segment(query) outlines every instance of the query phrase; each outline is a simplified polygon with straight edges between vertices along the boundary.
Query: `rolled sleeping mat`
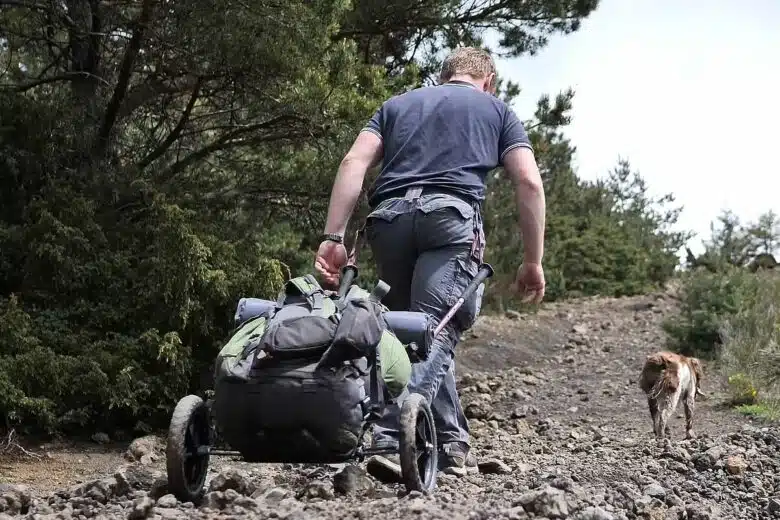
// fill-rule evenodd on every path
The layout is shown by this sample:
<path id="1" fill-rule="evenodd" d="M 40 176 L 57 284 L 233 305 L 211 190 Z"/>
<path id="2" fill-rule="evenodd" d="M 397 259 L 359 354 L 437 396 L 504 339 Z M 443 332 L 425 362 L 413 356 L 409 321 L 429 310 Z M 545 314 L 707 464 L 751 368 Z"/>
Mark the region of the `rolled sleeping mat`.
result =
<path id="1" fill-rule="evenodd" d="M 413 342 L 420 346 L 426 345 L 429 340 L 428 338 L 431 330 L 430 323 L 430 317 L 427 313 L 410 311 L 388 311 L 383 314 L 388 327 L 403 344 L 407 345 Z"/>
<path id="2" fill-rule="evenodd" d="M 431 329 L 430 324 L 430 316 L 424 312 L 404 311 L 388 311 L 383 314 L 389 328 L 403 344 L 415 343 L 422 346 L 426 344 Z M 235 326 L 238 326 L 246 321 L 262 314 L 275 306 L 277 302 L 256 298 L 240 298 L 234 318 Z"/>
<path id="3" fill-rule="evenodd" d="M 238 303 L 234 319 L 234 325 L 238 326 L 250 319 L 258 316 L 275 307 L 276 302 L 257 298 L 241 298 Z"/>

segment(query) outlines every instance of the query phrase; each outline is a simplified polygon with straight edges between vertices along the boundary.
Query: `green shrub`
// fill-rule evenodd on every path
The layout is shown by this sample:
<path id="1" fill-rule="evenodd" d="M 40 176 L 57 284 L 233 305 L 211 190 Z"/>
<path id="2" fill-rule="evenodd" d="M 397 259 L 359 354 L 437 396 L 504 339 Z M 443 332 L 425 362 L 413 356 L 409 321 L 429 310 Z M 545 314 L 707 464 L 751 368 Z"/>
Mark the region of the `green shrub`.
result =
<path id="1" fill-rule="evenodd" d="M 680 309 L 680 313 L 665 321 L 663 327 L 669 338 L 669 348 L 684 355 L 691 355 L 706 359 L 714 359 L 718 357 L 723 340 L 721 327 L 724 319 L 737 313 L 743 304 L 745 295 L 755 291 L 758 285 L 758 280 L 754 274 L 742 269 L 730 268 L 722 272 L 714 273 L 701 269 L 685 273 L 682 277 Z"/>
<path id="2" fill-rule="evenodd" d="M 727 379 L 729 388 L 731 393 L 731 398 L 732 404 L 743 406 L 751 406 L 756 404 L 759 398 L 758 390 L 755 383 L 749 375 L 738 372 L 729 375 Z"/>
<path id="3" fill-rule="evenodd" d="M 127 427 L 137 429 L 140 420 L 151 424 L 160 423 L 169 409 L 187 390 L 192 361 L 190 348 L 183 344 L 177 333 L 172 332 L 162 335 L 152 328 L 138 337 L 107 335 L 106 340 L 90 341 L 80 353 L 62 354 L 43 344 L 38 333 L 44 322 L 33 318 L 22 310 L 16 298 L 12 297 L 0 303 L 0 407 L 7 425 L 27 430 L 54 432 L 78 430 L 88 425 L 95 427 Z"/>
<path id="4" fill-rule="evenodd" d="M 198 390 L 198 374 L 206 374 L 229 330 L 237 299 L 243 296 L 272 297 L 289 274 L 284 266 L 264 255 L 259 240 L 249 238 L 231 243 L 196 225 L 194 213 L 160 199 L 141 205 L 123 220 L 102 217 L 109 210 L 63 188 L 51 203 L 40 204 L 24 224 L 0 229 L 0 251 L 14 251 L 25 259 L 19 269 L 0 272 L 0 284 L 16 288 L 0 296 L 0 428 L 16 428 L 20 433 L 135 430 L 165 426 L 178 399 L 190 391 Z M 68 203 L 54 204 L 58 197 L 67 198 Z"/>
<path id="5" fill-rule="evenodd" d="M 745 268 L 728 267 L 720 273 L 698 270 L 684 274 L 681 290 L 681 312 L 663 324 L 669 336 L 670 348 L 685 355 L 693 355 L 717 361 L 718 370 L 727 382 L 730 395 L 730 402 L 742 413 L 770 419 L 780 416 L 780 394 L 777 387 L 780 382 L 780 273 L 769 271 L 751 272 Z"/>
<path id="6" fill-rule="evenodd" d="M 761 403 L 767 406 L 777 401 L 780 378 L 780 276 L 776 273 L 764 272 L 752 275 L 752 290 L 743 294 L 740 301 L 740 307 L 736 313 L 725 317 L 720 328 L 723 339 L 721 358 L 722 368 L 729 379 L 733 400 L 739 404 L 752 404 Z"/>

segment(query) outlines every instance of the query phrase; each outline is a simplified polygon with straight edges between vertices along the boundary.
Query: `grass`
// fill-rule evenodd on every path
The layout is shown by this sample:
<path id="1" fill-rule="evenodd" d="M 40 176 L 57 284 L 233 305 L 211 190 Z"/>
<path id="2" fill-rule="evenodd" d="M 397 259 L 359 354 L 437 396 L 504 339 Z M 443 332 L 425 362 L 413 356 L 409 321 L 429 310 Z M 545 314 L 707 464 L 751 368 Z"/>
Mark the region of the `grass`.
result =
<path id="1" fill-rule="evenodd" d="M 751 404 L 744 404 L 735 407 L 736 411 L 746 416 L 761 419 L 772 421 L 776 421 L 780 420 L 780 407 L 778 407 L 777 403 L 771 403 L 763 402 L 765 403 Z"/>

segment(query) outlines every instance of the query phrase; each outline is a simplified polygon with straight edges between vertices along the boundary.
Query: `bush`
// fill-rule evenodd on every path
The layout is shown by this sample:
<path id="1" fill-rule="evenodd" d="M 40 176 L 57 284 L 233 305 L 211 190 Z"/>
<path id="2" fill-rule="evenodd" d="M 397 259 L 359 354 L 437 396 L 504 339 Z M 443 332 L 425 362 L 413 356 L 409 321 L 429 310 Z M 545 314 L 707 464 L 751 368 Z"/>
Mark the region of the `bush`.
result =
<path id="1" fill-rule="evenodd" d="M 700 269 L 683 275 L 681 313 L 664 323 L 671 349 L 680 353 L 717 361 L 718 370 L 728 384 L 732 405 L 738 406 L 743 413 L 769 418 L 780 417 L 780 401 L 778 391 L 780 380 L 780 273 L 769 271 L 752 272 L 743 268 L 731 267 L 715 273 Z"/>
<path id="2" fill-rule="evenodd" d="M 0 287 L 11 287 L 7 294 L 0 292 L 0 428 L 16 428 L 20 433 L 134 430 L 140 432 L 165 425 L 179 397 L 198 388 L 198 374 L 207 373 L 228 331 L 237 299 L 244 296 L 272 297 L 289 274 L 284 265 L 265 256 L 258 236 L 229 242 L 198 225 L 196 215 L 160 198 L 138 203 L 115 218 L 108 203 L 99 204 L 64 188 L 50 194 L 51 202 L 39 203 L 19 225 L 0 227 L 0 266 L 7 251 L 24 259 L 11 262 L 16 268 L 0 272 Z"/>
<path id="3" fill-rule="evenodd" d="M 45 319 L 31 317 L 20 306 L 16 296 L 8 300 L 0 302 L 0 411 L 5 417 L 6 426 L 47 432 L 80 430 L 88 425 L 99 428 L 126 427 L 143 430 L 145 425 L 159 425 L 174 403 L 187 391 L 189 373 L 192 367 L 191 351 L 174 331 L 163 335 L 151 328 L 137 338 L 115 334 L 102 341 L 90 341 L 82 352 L 63 354 L 46 345 L 40 332 L 46 327 Z"/>
<path id="4" fill-rule="evenodd" d="M 720 328 L 723 339 L 723 344 L 721 356 L 722 367 L 728 377 L 733 399 L 738 404 L 757 404 L 770 405 L 774 408 L 777 401 L 777 391 L 780 380 L 780 275 L 772 272 L 763 272 L 752 276 L 752 291 L 742 295 L 737 313 L 725 317 Z"/>
<path id="5" fill-rule="evenodd" d="M 663 327 L 669 338 L 669 348 L 684 355 L 699 357 L 705 359 L 718 359 L 723 341 L 721 328 L 725 318 L 736 315 L 742 306 L 746 296 L 755 291 L 759 283 L 757 276 L 743 269 L 731 268 L 715 273 L 700 269 L 685 273 L 682 277 L 680 313 L 664 322 Z"/>
<path id="6" fill-rule="evenodd" d="M 732 396 L 731 403 L 740 406 L 752 406 L 756 404 L 758 400 L 758 390 L 755 384 L 751 377 L 741 372 L 730 374 L 727 379 Z"/>

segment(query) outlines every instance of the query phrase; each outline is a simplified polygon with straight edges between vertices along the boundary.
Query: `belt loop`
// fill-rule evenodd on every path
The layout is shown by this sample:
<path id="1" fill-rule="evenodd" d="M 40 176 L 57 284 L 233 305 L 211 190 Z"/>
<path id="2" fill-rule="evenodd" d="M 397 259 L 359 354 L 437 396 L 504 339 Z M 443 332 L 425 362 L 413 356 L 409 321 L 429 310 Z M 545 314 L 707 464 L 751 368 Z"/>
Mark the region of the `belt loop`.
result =
<path id="1" fill-rule="evenodd" d="M 422 187 L 411 187 L 406 190 L 404 199 L 410 201 L 417 199 L 422 195 L 423 189 Z"/>

